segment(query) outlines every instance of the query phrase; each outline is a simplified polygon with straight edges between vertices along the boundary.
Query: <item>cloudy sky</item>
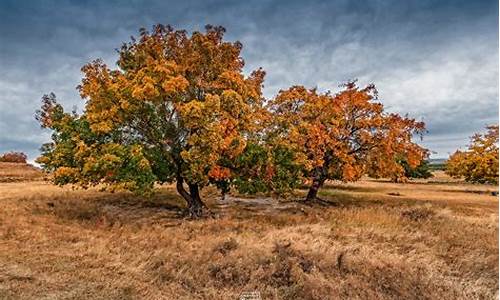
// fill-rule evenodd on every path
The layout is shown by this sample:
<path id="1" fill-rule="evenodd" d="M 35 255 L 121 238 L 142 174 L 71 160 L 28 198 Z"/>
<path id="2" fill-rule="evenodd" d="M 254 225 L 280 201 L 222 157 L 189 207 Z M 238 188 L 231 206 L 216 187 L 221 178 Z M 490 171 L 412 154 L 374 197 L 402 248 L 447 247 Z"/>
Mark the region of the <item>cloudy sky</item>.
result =
<path id="1" fill-rule="evenodd" d="M 221 25 L 227 28 L 227 40 L 240 40 L 244 44 L 243 56 L 246 62 L 245 72 L 262 66 L 266 70 L 265 95 L 270 98 L 280 89 L 296 84 L 336 91 L 340 83 L 357 77 L 361 84 L 373 82 L 378 87 L 381 100 L 390 111 L 408 114 L 427 123 L 428 132 L 421 143 L 435 152 L 432 157 L 443 158 L 456 149 L 465 146 L 470 135 L 482 129 L 484 125 L 498 122 L 498 1 L 398 1 L 233 1 L 119 1 L 36 1 L 0 0 L 0 152 L 14 150 L 27 152 L 31 161 L 37 156 L 40 145 L 50 139 L 50 133 L 40 129 L 33 116 L 44 93 L 54 92 L 67 109 L 77 106 L 81 110 L 84 105 L 75 88 L 81 79 L 80 66 L 93 59 L 100 58 L 112 66 L 116 60 L 115 49 L 142 27 L 150 28 L 154 23 L 162 23 L 189 30 L 202 30 L 205 24 Z"/>

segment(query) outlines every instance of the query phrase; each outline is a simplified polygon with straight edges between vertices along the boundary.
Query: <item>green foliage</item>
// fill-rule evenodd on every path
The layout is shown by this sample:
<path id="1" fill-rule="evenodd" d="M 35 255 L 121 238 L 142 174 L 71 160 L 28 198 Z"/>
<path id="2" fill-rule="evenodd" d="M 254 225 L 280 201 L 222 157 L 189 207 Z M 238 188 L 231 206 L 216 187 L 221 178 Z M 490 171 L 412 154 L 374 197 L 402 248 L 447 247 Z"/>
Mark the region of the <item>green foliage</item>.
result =
<path id="1" fill-rule="evenodd" d="M 241 193 L 253 194 L 261 192 L 273 192 L 280 195 L 285 195 L 291 192 L 302 183 L 302 176 L 303 170 L 301 166 L 295 162 L 294 153 L 289 149 L 279 146 L 272 146 L 268 145 L 264 146 L 260 144 L 253 143 L 248 145 L 245 150 L 237 159 L 236 177 L 233 183 L 237 190 Z"/>
<path id="2" fill-rule="evenodd" d="M 274 175 L 272 178 L 272 188 L 276 193 L 280 194 L 284 194 L 292 192 L 293 190 L 301 185 L 303 181 L 303 175 L 305 172 L 304 168 L 296 162 L 295 153 L 288 148 L 282 147 L 277 146 L 272 149 L 272 163 L 274 167 L 275 165 Z"/>
<path id="3" fill-rule="evenodd" d="M 270 190 L 270 185 L 268 185 L 265 177 L 266 169 L 268 165 L 268 161 L 269 153 L 265 147 L 255 143 L 251 143 L 246 147 L 244 152 L 236 158 L 236 177 L 233 183 L 234 185 L 240 193 L 254 194 L 260 192 L 266 192 Z"/>
<path id="4" fill-rule="evenodd" d="M 406 160 L 401 160 L 399 161 L 400 165 L 404 168 L 404 176 L 407 178 L 421 178 L 425 179 L 433 177 L 429 163 L 427 160 L 422 160 L 420 164 L 417 166 L 413 168 L 410 165 Z"/>
<path id="5" fill-rule="evenodd" d="M 74 113 L 65 113 L 63 107 L 57 103 L 54 93 L 43 97 L 43 110 L 37 111 L 37 118 L 45 128 L 50 126 L 53 130 L 52 142 L 44 144 L 41 148 L 42 155 L 36 160 L 44 169 L 53 173 L 53 180 L 57 185 L 77 184 L 85 188 L 101 184 L 107 184 L 111 189 L 122 188 L 132 190 L 138 193 L 147 193 L 155 182 L 156 178 L 149 164 L 142 146 L 132 140 L 126 141 L 115 132 L 104 134 L 100 134 L 92 131 L 85 114 L 79 116 Z"/>

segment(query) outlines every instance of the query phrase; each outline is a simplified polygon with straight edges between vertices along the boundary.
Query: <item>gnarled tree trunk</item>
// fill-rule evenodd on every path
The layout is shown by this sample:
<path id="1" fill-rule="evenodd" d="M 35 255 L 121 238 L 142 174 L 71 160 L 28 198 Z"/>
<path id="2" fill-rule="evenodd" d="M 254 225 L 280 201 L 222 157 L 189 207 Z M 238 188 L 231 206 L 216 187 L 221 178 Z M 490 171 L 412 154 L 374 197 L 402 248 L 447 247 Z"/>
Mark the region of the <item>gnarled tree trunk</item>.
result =
<path id="1" fill-rule="evenodd" d="M 189 194 L 185 189 L 183 185 L 184 179 L 179 176 L 176 181 L 176 188 L 179 194 L 186 200 L 187 204 L 187 212 L 190 218 L 198 218 L 202 216 L 203 210 L 204 205 L 200 197 L 199 192 L 199 188 L 197 184 L 188 184 L 189 188 Z"/>
<path id="2" fill-rule="evenodd" d="M 329 166 L 331 160 L 331 156 L 328 152 L 325 156 L 323 165 L 315 168 L 312 174 L 313 181 L 305 200 L 307 203 L 318 202 L 325 204 L 328 203 L 323 200 L 319 199 L 317 195 L 319 190 L 323 185 L 327 178 L 327 170 Z"/>
<path id="3" fill-rule="evenodd" d="M 189 184 L 189 188 L 192 199 L 192 202 L 189 208 L 189 212 L 191 216 L 194 216 L 199 217 L 202 215 L 203 211 L 203 207 L 204 205 L 199 194 L 199 188 L 197 184 Z"/>
<path id="4" fill-rule="evenodd" d="M 318 176 L 313 178 L 313 182 L 309 190 L 305 200 L 307 201 L 305 202 L 311 202 L 315 201 L 319 199 L 317 196 L 318 190 L 321 188 L 325 181 L 326 180 L 320 177 L 322 176 Z"/>
<path id="5" fill-rule="evenodd" d="M 325 181 L 329 178 L 327 172 L 326 172 L 328 165 L 318 168 L 314 172 L 312 178 L 313 180 L 305 200 L 304 203 L 309 204 L 314 204 L 312 203 L 319 204 L 325 206 L 336 205 L 335 202 L 324 200 L 318 197 L 318 192 L 320 188 L 324 185 Z"/>

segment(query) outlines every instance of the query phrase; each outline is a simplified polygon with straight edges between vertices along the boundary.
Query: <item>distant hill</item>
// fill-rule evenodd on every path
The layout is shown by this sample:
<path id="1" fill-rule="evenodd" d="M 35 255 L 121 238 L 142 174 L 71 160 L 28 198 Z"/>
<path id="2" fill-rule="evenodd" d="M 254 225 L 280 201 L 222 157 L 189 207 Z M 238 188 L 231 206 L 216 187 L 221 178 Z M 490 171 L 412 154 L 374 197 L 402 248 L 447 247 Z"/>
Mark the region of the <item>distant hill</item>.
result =
<path id="1" fill-rule="evenodd" d="M 25 181 L 42 180 L 45 176 L 41 169 L 27 163 L 0 162 L 0 182 L 12 182 Z"/>

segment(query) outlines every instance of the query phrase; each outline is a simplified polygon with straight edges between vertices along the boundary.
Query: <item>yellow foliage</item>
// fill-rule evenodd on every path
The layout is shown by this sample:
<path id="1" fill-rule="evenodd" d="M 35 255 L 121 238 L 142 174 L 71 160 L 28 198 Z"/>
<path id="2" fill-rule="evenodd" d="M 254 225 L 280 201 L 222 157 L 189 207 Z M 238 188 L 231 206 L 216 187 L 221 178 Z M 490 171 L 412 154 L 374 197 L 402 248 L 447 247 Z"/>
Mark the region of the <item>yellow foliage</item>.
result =
<path id="1" fill-rule="evenodd" d="M 413 133 L 421 133 L 424 129 L 424 124 L 395 114 L 387 115 L 383 110 L 383 106 L 375 101 L 376 90 L 372 85 L 361 90 L 352 83 L 348 83 L 345 89 L 336 94 L 320 94 L 314 89 L 309 90 L 301 86 L 295 86 L 287 90 L 281 91 L 270 104 L 270 108 L 274 113 L 273 125 L 275 129 L 275 137 L 273 142 L 292 149 L 296 152 L 296 161 L 305 167 L 313 176 L 319 176 L 324 179 L 338 179 L 346 181 L 358 180 L 368 170 L 379 175 L 398 176 L 402 175 L 402 169 L 396 161 L 398 155 L 406 156 L 411 165 L 419 164 L 426 154 L 426 150 L 411 141 Z"/>
<path id="2" fill-rule="evenodd" d="M 499 151 L 498 147 L 499 135 L 499 129 L 498 125 L 487 126 L 487 133 L 483 134 L 476 134 L 471 138 L 471 142 L 467 151 L 457 151 L 452 155 L 450 157 L 446 163 L 446 173 L 449 175 L 457 178 L 464 177 L 467 181 L 484 183 L 485 182 L 498 184 L 498 179 Z"/>

